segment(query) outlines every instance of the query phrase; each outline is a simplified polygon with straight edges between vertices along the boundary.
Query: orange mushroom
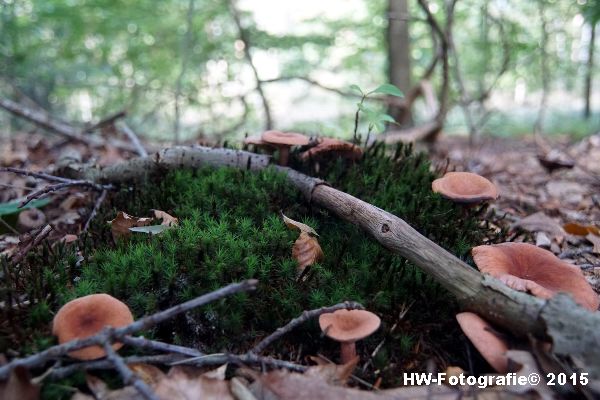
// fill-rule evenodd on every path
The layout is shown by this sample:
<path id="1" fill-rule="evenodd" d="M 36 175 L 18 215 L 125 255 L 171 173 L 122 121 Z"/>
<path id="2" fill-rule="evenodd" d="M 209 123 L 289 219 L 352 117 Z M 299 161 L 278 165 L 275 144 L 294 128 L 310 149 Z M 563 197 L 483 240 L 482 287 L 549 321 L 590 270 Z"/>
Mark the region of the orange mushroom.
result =
<path id="1" fill-rule="evenodd" d="M 473 204 L 496 199 L 498 196 L 498 191 L 494 184 L 487 179 L 477 174 L 466 172 L 448 172 L 441 178 L 434 180 L 432 184 L 432 190 L 457 203 Z"/>
<path id="2" fill-rule="evenodd" d="M 558 292 L 568 292 L 578 304 L 593 311 L 597 310 L 600 303 L 600 299 L 586 280 L 582 272 L 577 268 L 558 258 L 549 251 L 530 244 L 509 242 L 500 244 L 478 246 L 472 249 L 472 256 L 477 266 L 482 273 L 487 273 L 500 280 L 513 289 L 530 293 L 535 296 L 548 300 Z"/>
<path id="3" fill-rule="evenodd" d="M 331 313 L 326 313 L 319 316 L 319 324 L 322 331 L 329 337 L 336 341 L 340 342 L 341 356 L 341 363 L 345 364 L 356 357 L 356 349 L 355 342 L 369 336 L 379 328 L 381 322 L 379 317 L 373 313 L 365 310 L 353 310 L 341 309 Z"/>
<path id="4" fill-rule="evenodd" d="M 279 150 L 279 164 L 284 166 L 287 165 L 289 156 L 290 148 L 295 145 L 306 145 L 310 142 L 308 137 L 300 133 L 284 132 L 274 130 L 270 130 L 263 133 L 261 137 L 262 141 L 275 147 Z"/>
<path id="5" fill-rule="evenodd" d="M 357 160 L 361 158 L 363 154 L 362 148 L 352 143 L 343 140 L 332 138 L 320 138 L 315 146 L 300 154 L 300 158 L 304 160 L 319 158 L 329 154 L 334 154 L 346 159 Z"/>
<path id="6" fill-rule="evenodd" d="M 117 328 L 131 324 L 133 320 L 133 316 L 126 304 L 107 294 L 92 294 L 68 302 L 58 311 L 53 321 L 53 334 L 57 337 L 60 344 L 77 339 L 83 339 L 99 333 L 104 327 L 109 326 Z M 83 360 L 90 360 L 104 357 L 107 353 L 99 346 L 91 346 L 68 353 L 72 357 Z M 123 343 L 115 343 L 111 346 L 116 350 L 122 347 Z"/>
<path id="7" fill-rule="evenodd" d="M 456 315 L 456 318 L 462 330 L 482 356 L 497 372 L 503 374 L 508 372 L 508 360 L 505 353 L 508 349 L 506 342 L 497 336 L 494 331 L 488 323 L 476 314 L 469 312 L 464 312 Z"/>

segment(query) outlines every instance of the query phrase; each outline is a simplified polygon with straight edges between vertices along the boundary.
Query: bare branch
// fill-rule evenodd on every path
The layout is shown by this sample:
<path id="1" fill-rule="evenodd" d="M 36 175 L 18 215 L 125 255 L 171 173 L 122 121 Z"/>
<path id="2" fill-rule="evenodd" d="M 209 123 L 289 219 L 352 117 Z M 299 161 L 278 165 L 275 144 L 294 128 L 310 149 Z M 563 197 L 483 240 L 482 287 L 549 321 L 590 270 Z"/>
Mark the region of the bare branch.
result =
<path id="1" fill-rule="evenodd" d="M 105 199 L 107 194 L 107 190 L 103 190 L 100 194 L 96 200 L 88 218 L 82 230 L 82 232 L 87 232 L 91 223 L 91 222 L 95 217 L 97 213 Z"/>
<path id="2" fill-rule="evenodd" d="M 244 46 L 243 50 L 245 58 L 252 70 L 256 81 L 256 89 L 261 98 L 265 115 L 265 129 L 268 130 L 272 128 L 273 124 L 270 108 L 269 104 L 263 89 L 263 82 L 260 77 L 257 69 L 252 59 L 251 50 L 251 44 L 248 32 L 246 30 L 242 25 L 240 16 L 235 3 L 236 0 L 229 0 L 229 6 L 232 17 L 239 33 L 239 39 L 243 42 Z"/>
<path id="3" fill-rule="evenodd" d="M 301 316 L 293 319 L 287 324 L 284 326 L 279 328 L 269 336 L 265 338 L 250 350 L 249 353 L 259 354 L 265 350 L 269 345 L 294 329 L 298 326 L 308 321 L 321 315 L 321 314 L 333 312 L 342 309 L 364 309 L 364 307 L 359 303 L 347 301 L 347 302 L 337 304 L 333 306 L 324 307 L 308 311 L 304 311 Z"/>
<path id="4" fill-rule="evenodd" d="M 11 259 L 11 262 L 16 265 L 25 257 L 30 250 L 40 244 L 49 235 L 53 228 L 48 224 L 41 230 L 39 232 L 33 240 L 28 244 L 19 252 L 14 255 Z"/>

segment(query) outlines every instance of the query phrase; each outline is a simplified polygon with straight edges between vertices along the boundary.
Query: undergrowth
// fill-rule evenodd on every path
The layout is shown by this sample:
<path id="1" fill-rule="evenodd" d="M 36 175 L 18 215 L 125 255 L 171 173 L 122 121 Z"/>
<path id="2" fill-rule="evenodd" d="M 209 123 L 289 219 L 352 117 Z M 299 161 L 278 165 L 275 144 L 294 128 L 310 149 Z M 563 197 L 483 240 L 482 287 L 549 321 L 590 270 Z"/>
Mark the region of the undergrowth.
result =
<path id="1" fill-rule="evenodd" d="M 365 357 L 385 338 L 366 375 L 380 368 L 386 382 L 391 385 L 400 365 L 404 371 L 420 369 L 427 358 L 436 357 L 441 364 L 462 357 L 457 345 L 458 332 L 454 319 L 456 306 L 448 293 L 405 259 L 390 253 L 360 229 L 338 219 L 329 211 L 312 207 L 274 168 L 258 172 L 230 169 L 206 169 L 173 172 L 152 178 L 144 184 L 122 189 L 96 219 L 91 234 L 79 243 L 85 260 L 79 264 L 72 248 L 44 248 L 42 254 L 31 254 L 29 265 L 43 265 L 30 273 L 38 288 L 34 298 L 39 299 L 20 322 L 19 335 L 2 326 L 2 350 L 18 344 L 21 352 L 35 351 L 50 345 L 49 326 L 53 312 L 71 298 L 99 292 L 109 293 L 128 304 L 136 317 L 155 312 L 241 279 L 256 278 L 260 281 L 258 292 L 235 295 L 193 311 L 161 325 L 145 334 L 164 341 L 196 347 L 206 352 L 224 351 L 243 352 L 269 333 L 305 310 L 349 300 L 357 301 L 382 317 L 383 327 L 361 347 Z M 431 182 L 435 177 L 425 156 L 412 154 L 410 148 L 400 147 L 390 157 L 381 145 L 370 149 L 360 163 L 351 164 L 338 160 L 315 171 L 315 166 L 295 165 L 306 172 L 323 177 L 332 185 L 403 218 L 419 231 L 461 258 L 466 258 L 470 248 L 481 243 L 487 232 L 480 225 L 476 209 L 463 209 L 431 192 Z M 157 236 L 134 234 L 130 240 L 113 243 L 107 223 L 120 209 L 137 216 L 150 215 L 150 209 L 162 209 L 180 218 L 180 225 Z M 291 218 L 302 221 L 316 229 L 325 257 L 320 264 L 312 266 L 305 281 L 296 282 L 296 263 L 291 256 L 291 247 L 298 234 L 286 228 L 280 215 L 282 211 Z M 329 339 L 323 338 L 314 322 L 289 335 L 270 350 L 281 357 L 306 355 L 321 352 L 335 359 L 338 347 Z M 39 332 L 35 338 L 28 337 L 28 332 Z M 399 315 L 408 307 L 405 317 Z"/>

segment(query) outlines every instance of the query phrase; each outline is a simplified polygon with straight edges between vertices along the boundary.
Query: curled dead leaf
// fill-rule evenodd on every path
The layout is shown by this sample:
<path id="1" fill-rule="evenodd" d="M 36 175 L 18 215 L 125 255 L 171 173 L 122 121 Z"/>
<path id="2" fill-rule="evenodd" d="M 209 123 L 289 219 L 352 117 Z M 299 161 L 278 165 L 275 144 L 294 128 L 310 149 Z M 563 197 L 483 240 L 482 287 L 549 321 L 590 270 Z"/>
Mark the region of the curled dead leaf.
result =
<path id="1" fill-rule="evenodd" d="M 151 222 L 152 218 L 136 217 L 128 214 L 120 210 L 114 220 L 108 221 L 111 225 L 111 230 L 113 237 L 115 240 L 127 238 L 132 234 L 129 228 L 147 226 Z"/>
<path id="2" fill-rule="evenodd" d="M 305 268 L 323 259 L 324 255 L 316 237 L 311 236 L 306 232 L 302 232 L 295 242 L 292 249 L 292 257 L 297 260 L 299 265 L 298 268 L 299 275 L 301 275 Z"/>
<path id="3" fill-rule="evenodd" d="M 298 230 L 301 232 L 310 234 L 315 236 L 319 236 L 313 228 L 303 223 L 294 220 L 290 218 L 289 218 L 282 213 L 283 220 L 287 227 L 293 230 Z"/>
<path id="4" fill-rule="evenodd" d="M 155 218 L 156 219 L 162 220 L 161 224 L 163 225 L 170 226 L 177 226 L 178 224 L 178 218 L 176 218 L 165 212 L 160 210 L 153 210 Z"/>
<path id="5" fill-rule="evenodd" d="M 570 222 L 563 225 L 563 229 L 568 233 L 573 235 L 582 236 L 586 236 L 589 234 L 600 236 L 600 229 L 593 225 L 583 225 L 576 223 Z"/>
<path id="6" fill-rule="evenodd" d="M 596 234 L 588 233 L 590 234 L 586 235 L 586 239 L 593 244 L 593 247 L 592 252 L 596 254 L 600 254 L 600 236 L 594 235 Z"/>

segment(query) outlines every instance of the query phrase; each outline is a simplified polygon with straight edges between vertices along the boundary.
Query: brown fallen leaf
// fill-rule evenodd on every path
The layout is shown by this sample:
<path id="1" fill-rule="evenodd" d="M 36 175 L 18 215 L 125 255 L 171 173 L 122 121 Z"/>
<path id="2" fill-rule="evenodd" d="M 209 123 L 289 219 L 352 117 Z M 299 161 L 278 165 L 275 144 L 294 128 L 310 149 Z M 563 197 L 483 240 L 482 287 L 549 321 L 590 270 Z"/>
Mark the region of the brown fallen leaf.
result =
<path id="1" fill-rule="evenodd" d="M 156 384 L 167 375 L 157 367 L 153 365 L 149 364 L 139 363 L 132 363 L 127 366 L 149 385 Z"/>
<path id="2" fill-rule="evenodd" d="M 28 371 L 25 367 L 19 366 L 12 370 L 12 371 L 7 381 L 0 381 L 0 399 L 7 400 L 35 400 L 40 398 L 40 386 L 31 382 L 31 378 Z"/>
<path id="3" fill-rule="evenodd" d="M 292 257 L 298 261 L 298 275 L 301 275 L 305 268 L 323 259 L 324 255 L 316 237 L 311 236 L 308 232 L 301 232 L 299 237 L 295 242 L 292 248 Z"/>
<path id="4" fill-rule="evenodd" d="M 600 229 L 593 225 L 583 225 L 576 223 L 570 222 L 563 225 L 563 228 L 567 233 L 579 236 L 587 236 L 588 234 L 592 234 L 600 236 Z"/>
<path id="5" fill-rule="evenodd" d="M 215 400 L 235 400 L 231 392 L 227 381 L 201 376 L 194 378 L 190 378 L 188 374 L 181 369 L 172 369 L 167 376 L 163 379 L 153 388 L 156 394 L 160 399 L 167 400 L 185 400 L 192 399 Z"/>
<path id="6" fill-rule="evenodd" d="M 303 223 L 294 220 L 289 218 L 282 213 L 282 215 L 284 222 L 288 228 L 298 230 L 301 232 L 307 233 L 315 236 L 319 236 L 313 228 Z"/>
<path id="7" fill-rule="evenodd" d="M 359 361 L 360 357 L 357 356 L 346 364 L 338 365 L 332 362 L 326 363 L 319 358 L 315 357 L 310 358 L 317 361 L 319 365 L 310 367 L 303 373 L 307 376 L 319 377 L 329 384 L 339 386 L 345 386 Z"/>
<path id="8" fill-rule="evenodd" d="M 165 212 L 160 210 L 153 210 L 155 218 L 156 219 L 162 220 L 162 225 L 171 226 L 177 226 L 178 224 L 178 218 L 176 218 Z"/>
<path id="9" fill-rule="evenodd" d="M 368 391 L 331 385 L 326 382 L 322 377 L 308 376 L 304 374 L 290 372 L 283 370 L 277 370 L 259 376 L 250 386 L 250 390 L 256 399 L 261 400 L 380 400 L 426 399 L 447 400 L 458 400 L 461 396 L 461 392 L 456 389 L 441 385 L 406 387 L 375 391 Z"/>
<path id="10" fill-rule="evenodd" d="M 127 238 L 132 234 L 129 228 L 134 227 L 140 227 L 148 225 L 151 222 L 152 218 L 145 218 L 135 217 L 130 215 L 120 210 L 114 220 L 108 221 L 111 225 L 111 230 L 113 237 L 115 240 Z"/>
<path id="11" fill-rule="evenodd" d="M 589 233 L 586 237 L 587 240 L 593 244 L 593 247 L 592 252 L 596 254 L 600 254 L 600 236 L 594 235 L 596 234 Z"/>

